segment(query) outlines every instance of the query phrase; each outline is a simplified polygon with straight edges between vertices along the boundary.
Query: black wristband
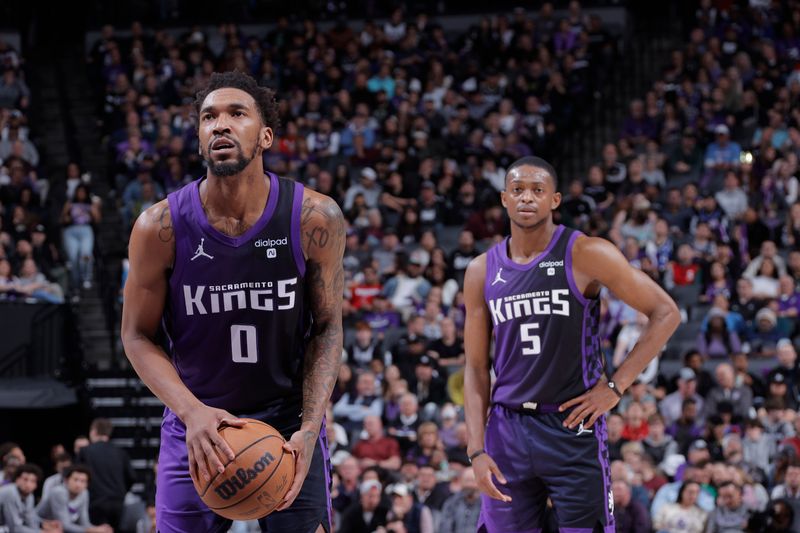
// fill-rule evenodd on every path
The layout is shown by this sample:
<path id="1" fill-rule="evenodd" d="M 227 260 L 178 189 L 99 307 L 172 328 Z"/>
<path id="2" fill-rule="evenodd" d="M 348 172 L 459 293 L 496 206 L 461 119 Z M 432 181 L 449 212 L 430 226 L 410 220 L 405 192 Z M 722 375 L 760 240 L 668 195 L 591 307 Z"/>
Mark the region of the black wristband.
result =
<path id="1" fill-rule="evenodd" d="M 479 456 L 487 452 L 482 448 L 472 453 L 468 458 L 471 465 L 473 461 L 473 460 Z"/>
<path id="2" fill-rule="evenodd" d="M 607 383 L 608 387 L 621 399 L 623 396 L 623 394 L 619 389 L 614 381 L 608 379 Z"/>

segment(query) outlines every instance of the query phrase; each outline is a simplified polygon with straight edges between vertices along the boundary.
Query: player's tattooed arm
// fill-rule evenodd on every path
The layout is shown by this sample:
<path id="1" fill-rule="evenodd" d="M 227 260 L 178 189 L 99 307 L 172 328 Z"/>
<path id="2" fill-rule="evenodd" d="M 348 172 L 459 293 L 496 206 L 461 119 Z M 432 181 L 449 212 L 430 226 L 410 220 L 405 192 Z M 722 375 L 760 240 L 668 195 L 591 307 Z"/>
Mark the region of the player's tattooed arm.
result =
<path id="1" fill-rule="evenodd" d="M 330 198 L 308 191 L 302 208 L 301 225 L 304 252 L 307 258 L 306 280 L 313 321 L 310 343 L 306 354 L 303 391 L 303 425 L 313 433 L 313 439 L 316 439 L 327 405 L 338 375 L 343 343 L 342 318 L 342 302 L 344 281 L 343 258 L 345 238 L 345 227 L 344 218 L 338 205 Z"/>
<path id="2" fill-rule="evenodd" d="M 303 383 L 303 410 L 301 426 L 284 445 L 284 449 L 293 453 L 296 457 L 295 478 L 278 511 L 289 508 L 299 493 L 309 468 L 313 452 L 319 435 L 324 414 L 338 375 L 343 345 L 342 316 L 342 306 L 344 279 L 343 258 L 345 240 L 343 215 L 334 201 L 313 191 L 306 191 L 301 216 L 302 245 L 306 261 L 306 284 L 313 318 L 311 336 L 305 356 Z"/>
<path id="3" fill-rule="evenodd" d="M 157 230 L 159 240 L 166 243 L 172 241 L 174 238 L 174 230 L 172 224 L 170 211 L 168 203 L 163 202 L 164 205 L 153 211 L 152 215 L 153 223 L 157 225 L 158 229 Z"/>

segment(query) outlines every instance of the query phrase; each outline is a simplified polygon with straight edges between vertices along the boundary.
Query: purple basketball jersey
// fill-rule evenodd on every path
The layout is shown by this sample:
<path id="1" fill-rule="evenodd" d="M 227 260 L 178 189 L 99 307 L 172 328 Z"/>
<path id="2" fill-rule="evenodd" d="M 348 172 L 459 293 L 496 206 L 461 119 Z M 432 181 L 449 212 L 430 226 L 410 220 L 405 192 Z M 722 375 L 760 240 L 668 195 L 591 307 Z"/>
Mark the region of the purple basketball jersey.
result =
<path id="1" fill-rule="evenodd" d="M 277 411 L 300 411 L 302 400 L 302 369 L 310 317 L 304 291 L 305 262 L 301 248 L 300 213 L 303 195 L 303 185 L 269 173 L 270 186 L 268 200 L 261 218 L 241 236 L 233 237 L 223 234 L 210 225 L 200 202 L 199 189 L 200 179 L 170 194 L 168 198 L 176 244 L 174 268 L 169 280 L 169 298 L 162 323 L 171 343 L 171 358 L 183 382 L 205 404 L 235 412 L 255 412 L 275 407 Z"/>
<path id="2" fill-rule="evenodd" d="M 495 333 L 495 352 L 493 367 L 497 378 L 493 388 L 492 401 L 516 409 L 526 402 L 557 404 L 579 395 L 594 385 L 601 375 L 603 363 L 597 329 L 599 318 L 599 301 L 585 298 L 577 289 L 572 270 L 572 247 L 580 232 L 558 225 L 546 250 L 527 264 L 516 264 L 508 256 L 508 237 L 487 251 L 485 297 Z"/>

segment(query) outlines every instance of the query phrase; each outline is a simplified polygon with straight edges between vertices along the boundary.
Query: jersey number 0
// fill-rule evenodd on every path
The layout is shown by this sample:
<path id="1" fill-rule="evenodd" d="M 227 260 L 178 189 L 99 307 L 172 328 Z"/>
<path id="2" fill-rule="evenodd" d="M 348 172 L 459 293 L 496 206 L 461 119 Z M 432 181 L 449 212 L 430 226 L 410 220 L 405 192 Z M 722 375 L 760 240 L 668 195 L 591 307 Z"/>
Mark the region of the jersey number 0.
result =
<path id="1" fill-rule="evenodd" d="M 257 348 L 257 334 L 256 327 L 252 325 L 243 325 L 235 324 L 231 326 L 231 350 L 233 362 L 240 363 L 257 363 L 258 359 Z"/>

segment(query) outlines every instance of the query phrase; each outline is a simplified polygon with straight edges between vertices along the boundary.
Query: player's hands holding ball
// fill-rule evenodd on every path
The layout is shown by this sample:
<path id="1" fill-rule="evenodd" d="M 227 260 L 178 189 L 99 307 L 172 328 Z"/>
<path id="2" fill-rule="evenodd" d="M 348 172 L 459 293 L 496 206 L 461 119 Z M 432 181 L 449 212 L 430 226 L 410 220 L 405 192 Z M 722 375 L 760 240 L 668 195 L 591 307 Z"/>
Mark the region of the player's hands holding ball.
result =
<path id="1" fill-rule="evenodd" d="M 312 457 L 318 439 L 318 435 L 311 431 L 302 429 L 292 434 L 289 440 L 283 446 L 284 450 L 292 453 L 295 457 L 295 474 L 293 482 L 283 501 L 276 509 L 276 511 L 281 511 L 290 507 L 298 495 L 302 487 L 309 470 Z"/>
<path id="2" fill-rule="evenodd" d="M 186 442 L 188 454 L 190 474 L 196 479 L 210 480 L 213 475 L 224 472 L 223 460 L 231 461 L 235 460 L 235 454 L 219 433 L 218 430 L 221 425 L 225 425 L 240 428 L 246 424 L 245 420 L 236 417 L 224 410 L 203 405 L 190 411 L 183 421 L 186 427 Z"/>
<path id="3" fill-rule="evenodd" d="M 572 430 L 581 423 L 585 429 L 591 428 L 598 418 L 616 406 L 620 399 L 609 386 L 607 381 L 601 379 L 596 385 L 583 394 L 564 403 L 559 407 L 559 411 L 563 412 L 571 408 L 572 410 L 564 421 L 563 426 Z"/>
<path id="4" fill-rule="evenodd" d="M 511 497 L 501 493 L 492 480 L 492 475 L 504 486 L 507 482 L 494 460 L 485 452 L 479 455 L 472 460 L 472 465 L 479 490 L 494 499 L 508 503 L 512 501 Z"/>

